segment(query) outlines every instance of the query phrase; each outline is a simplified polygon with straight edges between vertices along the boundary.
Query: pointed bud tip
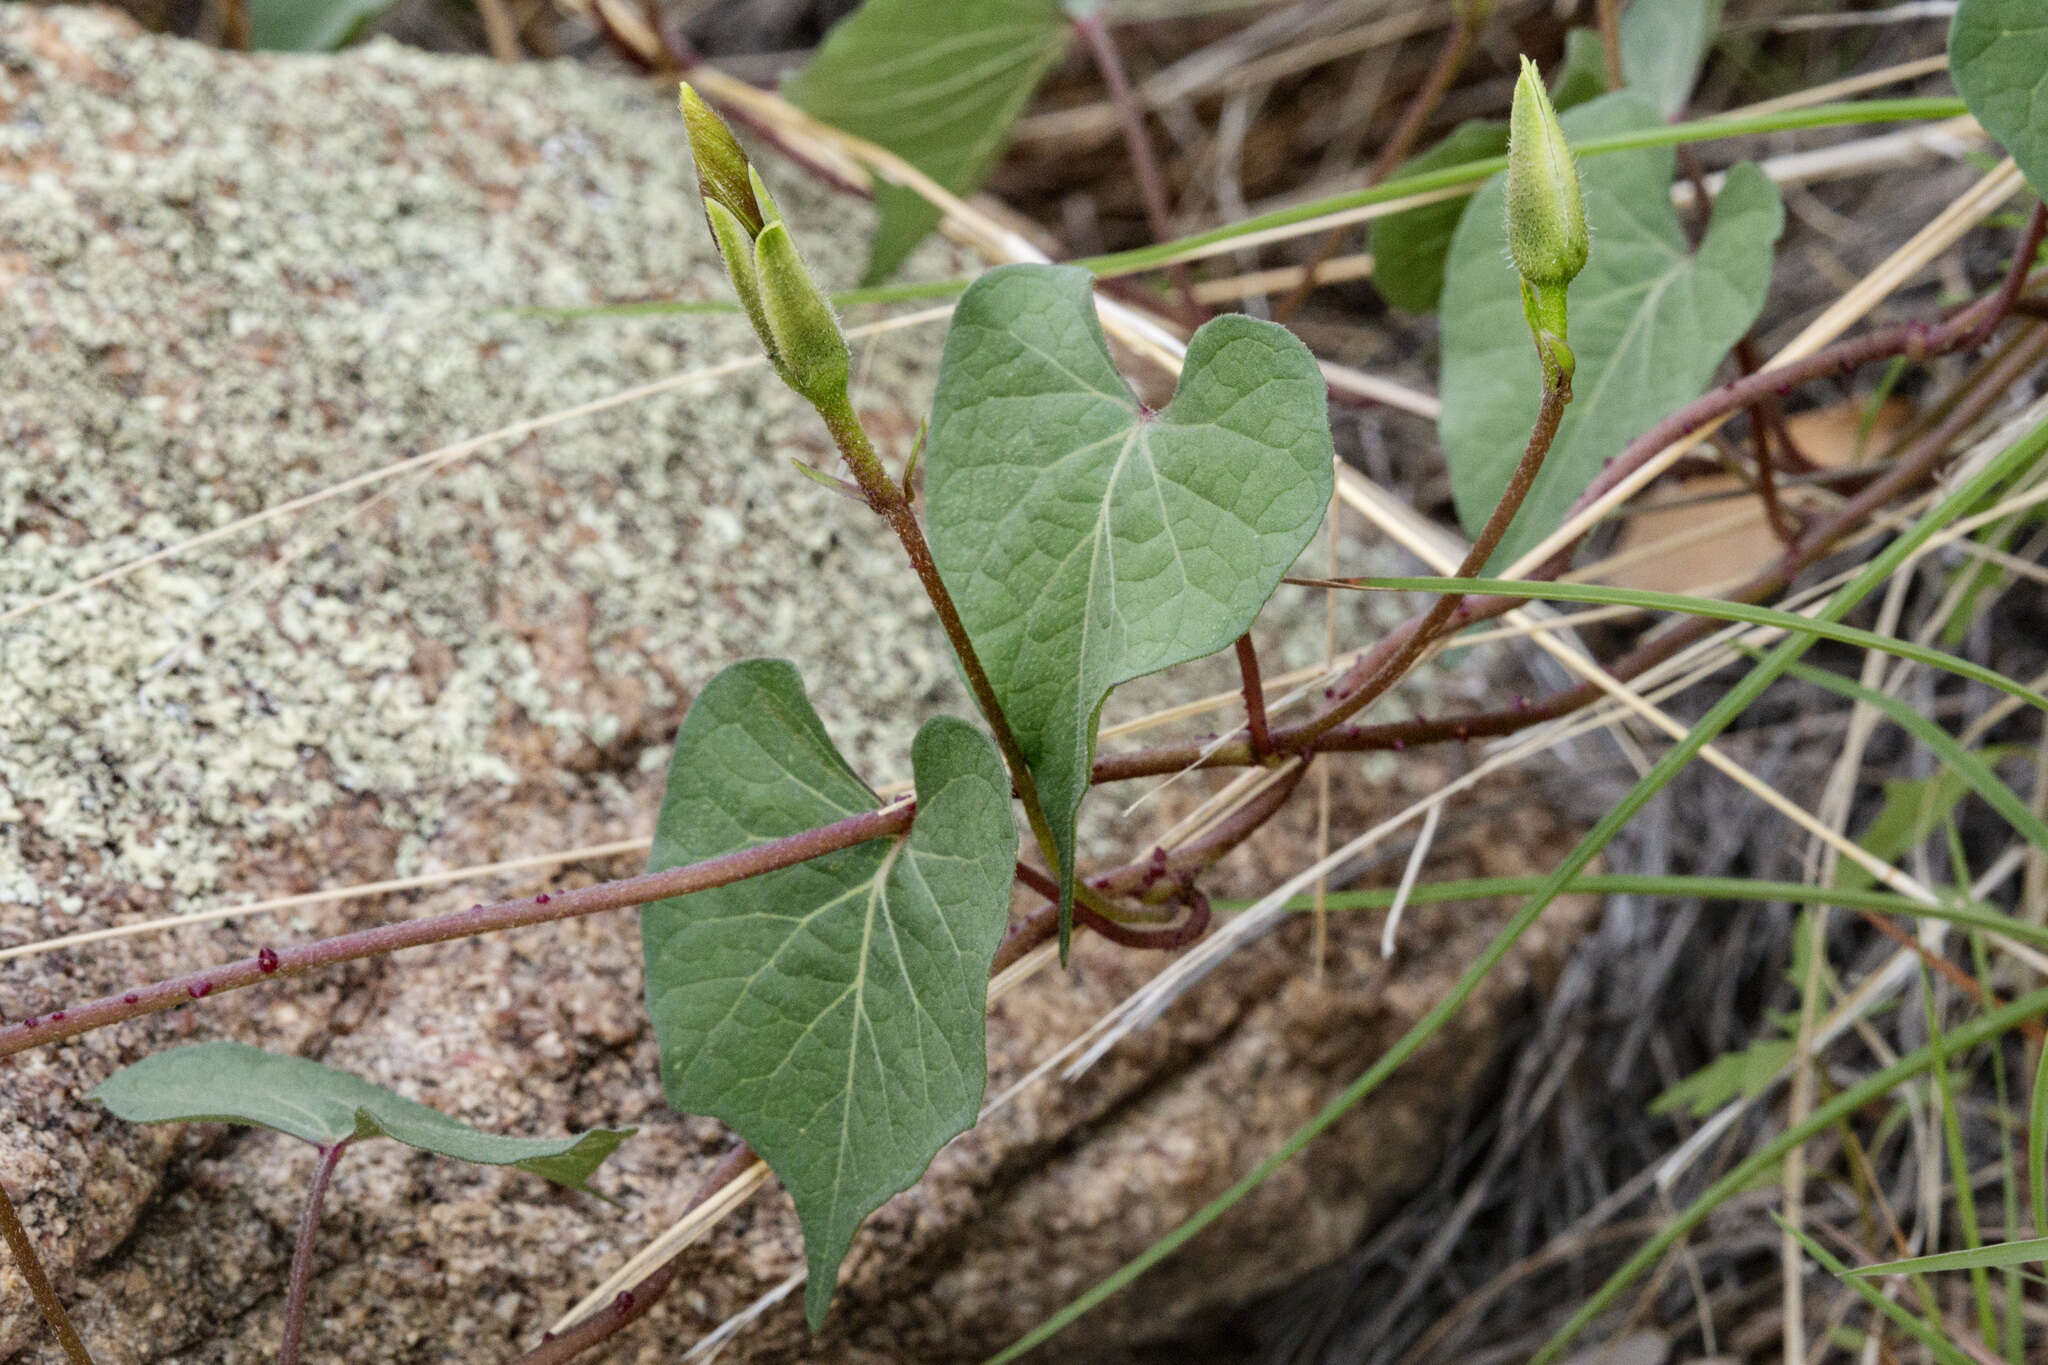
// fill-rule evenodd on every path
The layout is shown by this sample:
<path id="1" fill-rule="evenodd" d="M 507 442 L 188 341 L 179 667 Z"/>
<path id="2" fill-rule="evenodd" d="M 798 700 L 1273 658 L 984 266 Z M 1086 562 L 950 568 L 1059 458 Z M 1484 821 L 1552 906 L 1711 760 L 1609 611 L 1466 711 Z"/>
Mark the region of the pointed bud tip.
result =
<path id="1" fill-rule="evenodd" d="M 728 126 L 686 81 L 680 85 L 679 103 L 697 170 L 700 192 L 706 202 L 718 202 L 744 226 L 750 236 L 758 234 L 764 225 L 764 215 L 752 187 L 750 162 Z"/>
<path id="2" fill-rule="evenodd" d="M 1576 165 L 1569 145 L 1535 64 L 1523 55 L 1511 113 L 1509 163 L 1506 182 L 1507 232 L 1510 253 L 1520 276 L 1539 287 L 1567 285 L 1585 265 L 1590 246 Z"/>

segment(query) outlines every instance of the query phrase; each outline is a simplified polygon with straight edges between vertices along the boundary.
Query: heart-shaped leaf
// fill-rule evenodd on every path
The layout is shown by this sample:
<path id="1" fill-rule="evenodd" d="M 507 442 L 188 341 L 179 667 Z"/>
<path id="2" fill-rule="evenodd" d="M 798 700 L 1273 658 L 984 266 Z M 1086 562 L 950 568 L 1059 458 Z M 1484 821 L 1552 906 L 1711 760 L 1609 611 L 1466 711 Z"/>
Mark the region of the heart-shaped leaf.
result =
<path id="1" fill-rule="evenodd" d="M 2039 0 L 1962 0 L 1952 22 L 1949 43 L 1950 69 L 1959 93 L 1985 130 L 2007 148 L 2038 194 L 2048 194 L 2048 7 Z"/>
<path id="2" fill-rule="evenodd" d="M 806 1310 L 814 1327 L 823 1319 L 845 1253 L 862 1219 L 915 1181 L 944 1143 L 974 1123 L 986 1078 L 984 1019 L 988 972 L 1007 920 L 1016 846 L 1008 776 L 991 741 L 966 721 L 942 716 L 927 723 L 912 745 L 918 809 L 907 837 L 873 841 L 752 879 L 647 906 L 641 915 L 648 995 L 669 1103 L 678 1111 L 722 1118 L 761 1155 L 791 1194 L 803 1224 L 809 1267 Z M 677 737 L 649 868 L 658 870 L 718 856 L 874 809 L 881 803 L 833 747 L 791 664 L 751 659 L 723 670 L 694 700 Z"/>
<path id="3" fill-rule="evenodd" d="M 1773 246 L 1783 226 L 1782 207 L 1775 188 L 1753 165 L 1739 165 L 1729 173 L 1698 252 L 1691 255 L 1670 196 L 1675 155 L 1668 147 L 1589 157 L 1581 165 L 1585 210 L 1593 231 L 1591 259 L 1570 288 L 1570 342 L 1577 357 L 1574 397 L 1537 480 L 1492 563 L 1503 566 L 1557 528 L 1601 465 L 1666 414 L 1702 393 L 1718 365 L 1760 313 L 1770 282 Z M 1505 262 L 1502 184 L 1498 176 L 1475 195 L 1454 239 L 1442 300 L 1442 438 L 1461 521 L 1475 534 L 1497 503 L 1524 449 L 1540 403 L 1542 379 L 1514 275 Z M 1561 117 L 1573 140 L 1619 133 L 1659 123 L 1656 111 L 1629 91 L 1594 100 Z"/>
<path id="4" fill-rule="evenodd" d="M 1071 23 L 1056 0 L 870 0 L 832 30 L 812 61 L 784 87 L 787 98 L 816 117 L 894 152 L 955 194 L 971 194 L 997 159 L 1016 120 L 1044 75 L 1065 56 Z M 940 221 L 941 212 L 920 194 L 878 178 L 874 187 L 879 221 L 864 284 L 887 277 Z"/>
<path id="5" fill-rule="evenodd" d="M 1443 285 L 1446 261 L 1455 232 L 1470 200 L 1458 196 L 1372 221 L 1369 230 L 1370 250 L 1374 259 L 1373 282 L 1383 297 L 1397 308 L 1422 315 L 1436 310 Z M 1443 140 L 1400 166 L 1397 176 L 1419 174 L 1503 155 L 1509 150 L 1507 123 L 1495 120 L 1471 120 L 1459 125 Z"/>
<path id="6" fill-rule="evenodd" d="M 1114 368 L 1094 308 L 1089 274 L 1073 267 L 1007 266 L 984 274 L 960 299 L 943 354 L 925 454 L 932 551 L 1030 767 L 1058 846 L 1063 892 L 1070 896 L 1075 819 L 1089 780 L 1099 707 L 1118 683 L 1220 650 L 1244 632 L 1316 530 L 1333 491 L 1333 455 L 1322 374 L 1306 348 L 1283 328 L 1234 314 L 1210 321 L 1191 339 L 1178 392 L 1164 411 L 1147 411 Z"/>
<path id="7" fill-rule="evenodd" d="M 120 1118 L 137 1123 L 218 1122 L 269 1128 L 324 1147 L 342 1139 L 389 1138 L 421 1150 L 472 1163 L 514 1166 L 572 1188 L 585 1189 L 588 1177 L 634 1130 L 598 1129 L 565 1138 L 526 1138 L 487 1133 L 352 1074 L 306 1059 L 272 1053 L 237 1042 L 217 1041 L 179 1047 L 151 1055 L 114 1074 L 89 1094 Z"/>
<path id="8" fill-rule="evenodd" d="M 1628 88 L 1650 100 L 1666 118 L 1676 117 L 1689 98 L 1709 47 L 1720 26 L 1724 0 L 1633 0 L 1620 16 L 1620 40 L 1622 66 Z"/>

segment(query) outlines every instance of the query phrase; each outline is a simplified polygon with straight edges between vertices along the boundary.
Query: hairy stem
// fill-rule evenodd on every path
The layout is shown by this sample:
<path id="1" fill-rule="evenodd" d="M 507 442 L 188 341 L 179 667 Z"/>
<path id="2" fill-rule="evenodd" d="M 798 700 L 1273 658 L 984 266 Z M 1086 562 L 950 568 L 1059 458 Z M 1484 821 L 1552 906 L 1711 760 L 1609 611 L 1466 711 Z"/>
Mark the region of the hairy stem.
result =
<path id="1" fill-rule="evenodd" d="M 868 841 L 905 833 L 914 815 L 913 803 L 904 802 L 686 866 L 555 894 L 473 907 L 464 911 L 379 926 L 241 960 L 112 994 L 44 1018 L 32 1016 L 0 1029 L 0 1057 L 9 1056 L 131 1018 L 172 1009 L 220 993 L 347 962 L 431 944 L 630 907 L 745 880 Z"/>
<path id="2" fill-rule="evenodd" d="M 1409 156 L 1425 127 L 1442 103 L 1474 50 L 1478 31 L 1461 17 L 1455 17 L 1426 80 L 1364 175 L 1364 188 L 1374 187 L 1389 178 Z M 1335 255 L 1352 229 L 1347 225 L 1329 228 L 1318 242 L 1302 279 L 1274 311 L 1274 320 L 1284 323 L 1291 319 L 1318 284 L 1318 272 Z"/>
<path id="3" fill-rule="evenodd" d="M 345 1137 L 319 1150 L 319 1158 L 302 1212 L 291 1268 L 282 1339 L 278 1359 L 279 1365 L 298 1365 L 306 1305 L 311 1279 L 319 1219 L 331 1177 L 351 1139 Z"/>
<path id="4" fill-rule="evenodd" d="M 4 1182 L 0 1182 L 0 1236 L 4 1238 L 46 1321 L 60 1342 L 72 1365 L 93 1365 L 92 1358 L 70 1319 L 15 1208 Z"/>

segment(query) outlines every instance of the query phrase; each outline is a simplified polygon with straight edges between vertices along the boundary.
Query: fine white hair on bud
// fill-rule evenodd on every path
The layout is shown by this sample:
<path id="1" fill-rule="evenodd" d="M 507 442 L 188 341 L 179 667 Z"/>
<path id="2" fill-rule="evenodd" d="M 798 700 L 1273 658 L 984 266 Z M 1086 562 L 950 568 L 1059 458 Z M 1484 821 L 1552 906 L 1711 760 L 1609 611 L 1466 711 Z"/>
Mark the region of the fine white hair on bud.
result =
<path id="1" fill-rule="evenodd" d="M 1512 260 L 1519 274 L 1536 288 L 1568 285 L 1586 264 L 1590 247 L 1578 173 L 1573 154 L 1534 63 L 1524 55 L 1513 98 L 1506 190 L 1507 237 Z"/>

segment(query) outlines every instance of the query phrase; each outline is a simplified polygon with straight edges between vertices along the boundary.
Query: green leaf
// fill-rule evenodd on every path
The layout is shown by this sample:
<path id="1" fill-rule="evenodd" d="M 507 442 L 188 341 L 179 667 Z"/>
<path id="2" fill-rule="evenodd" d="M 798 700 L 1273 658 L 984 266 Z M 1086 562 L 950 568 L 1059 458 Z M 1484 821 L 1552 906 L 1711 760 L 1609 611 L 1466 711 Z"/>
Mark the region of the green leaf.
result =
<path id="1" fill-rule="evenodd" d="M 1570 288 L 1570 341 L 1577 358 L 1575 396 L 1533 489 L 1495 557 L 1496 566 L 1510 562 L 1556 528 L 1601 465 L 1665 415 L 1703 392 L 1717 366 L 1762 310 L 1783 215 L 1776 188 L 1746 162 L 1730 171 L 1699 253 L 1690 256 L 1670 195 L 1675 156 L 1667 149 L 1646 149 L 1581 160 L 1585 208 L 1593 230 L 1592 259 Z M 1537 415 L 1543 381 L 1513 275 L 1505 263 L 1502 186 L 1498 177 L 1477 193 L 1454 238 L 1442 303 L 1443 413 L 1439 426 L 1461 520 L 1475 534 L 1503 493 Z M 1579 107 L 1561 119 L 1572 140 L 1615 134 L 1656 122 L 1656 113 L 1639 98 L 1624 91 Z"/>
<path id="2" fill-rule="evenodd" d="M 89 1094 L 120 1118 L 137 1123 L 217 1122 L 269 1128 L 324 1147 L 345 1138 L 367 1139 L 387 1137 L 418 1149 L 472 1163 L 514 1166 L 572 1188 L 587 1189 L 586 1179 L 634 1130 L 597 1129 L 565 1138 L 526 1138 L 487 1133 L 349 1073 L 307 1059 L 277 1054 L 237 1042 L 217 1041 L 178 1047 L 152 1055 L 114 1074 Z"/>
<path id="3" fill-rule="evenodd" d="M 1676 1082 L 1650 1102 L 1649 1112 L 1661 1116 L 1683 1111 L 1695 1118 L 1704 1118 L 1736 1098 L 1753 1098 L 1762 1092 L 1791 1059 L 1795 1044 L 1786 1039 L 1766 1039 L 1743 1049 L 1722 1054 L 1704 1067 Z"/>
<path id="4" fill-rule="evenodd" d="M 250 48 L 261 51 L 315 52 L 330 51 L 344 47 L 360 38 L 392 5 L 396 0 L 249 0 Z"/>
<path id="5" fill-rule="evenodd" d="M 744 881 L 647 906 L 641 917 L 648 995 L 669 1103 L 679 1111 L 722 1118 L 761 1155 L 791 1194 L 803 1224 L 809 1269 L 806 1305 L 813 1327 L 822 1321 L 851 1238 L 869 1212 L 917 1180 L 941 1145 L 973 1125 L 986 1081 L 984 1015 L 989 968 L 1007 921 L 1016 846 L 1007 775 L 991 741 L 966 721 L 942 716 L 927 723 L 912 745 L 918 809 L 908 837 L 873 841 Z M 649 868 L 659 870 L 718 856 L 874 809 L 881 803 L 833 747 L 791 664 L 751 659 L 723 670 L 694 700 L 677 737 Z"/>
<path id="6" fill-rule="evenodd" d="M 1925 840 L 1969 791 L 1968 784 L 1954 771 L 1945 769 L 1926 779 L 1886 779 L 1883 784 L 1884 798 L 1879 810 L 1856 843 L 1882 862 L 1892 863 Z M 1875 885 L 1876 878 L 1860 864 L 1844 859 L 1837 865 L 1834 886 L 1856 891 Z"/>
<path id="7" fill-rule="evenodd" d="M 1962 0 L 1953 19 L 1949 40 L 1950 69 L 1958 90 L 1985 130 L 2006 147 L 2038 193 L 2048 193 L 2048 12 L 2038 0 Z"/>
<path id="8" fill-rule="evenodd" d="M 1623 74 L 1628 88 L 1651 101 L 1666 119 L 1677 116 L 1689 99 L 1707 50 L 1720 25 L 1723 0 L 1632 0 L 1620 17 L 1620 41 Z"/>
<path id="9" fill-rule="evenodd" d="M 1607 92 L 1604 47 L 1598 32 L 1594 29 L 1580 27 L 1567 30 L 1563 58 L 1552 85 L 1553 104 L 1560 113 L 1592 100 Z"/>
<path id="10" fill-rule="evenodd" d="M 1455 197 L 1372 221 L 1369 230 L 1369 246 L 1374 259 L 1373 282 L 1387 302 L 1412 314 L 1435 312 L 1443 286 L 1446 261 L 1455 232 L 1470 200 Z M 1399 178 L 1505 155 L 1508 143 L 1507 124 L 1494 120 L 1472 120 L 1458 126 L 1442 141 L 1402 165 L 1395 175 Z"/>
<path id="11" fill-rule="evenodd" d="M 816 57 L 783 89 L 787 98 L 817 118 L 892 151 L 956 195 L 972 193 L 995 162 L 1014 123 L 1044 75 L 1065 56 L 1071 23 L 1056 0 L 870 0 L 828 34 Z M 921 194 L 878 178 L 874 186 L 879 222 L 863 284 L 874 284 L 892 273 L 943 216 Z"/>
<path id="12" fill-rule="evenodd" d="M 1989 1245 L 1980 1248 L 1891 1261 L 1837 1271 L 1848 1278 L 1882 1274 L 1915 1273 L 1999 1268 L 2048 1261 L 2048 1237 Z"/>
<path id="13" fill-rule="evenodd" d="M 1162 412 L 1145 410 L 1117 373 L 1097 319 L 1088 272 L 1072 267 L 1008 266 L 985 274 L 960 300 L 944 349 L 925 456 L 931 549 L 1031 769 L 1058 847 L 1063 900 L 1072 894 L 1074 821 L 1089 780 L 1099 710 L 1110 689 L 1124 681 L 1218 651 L 1244 632 L 1315 532 L 1333 491 L 1333 454 L 1322 374 L 1308 350 L 1285 329 L 1235 314 L 1213 319 L 1193 335 L 1177 394 Z"/>

